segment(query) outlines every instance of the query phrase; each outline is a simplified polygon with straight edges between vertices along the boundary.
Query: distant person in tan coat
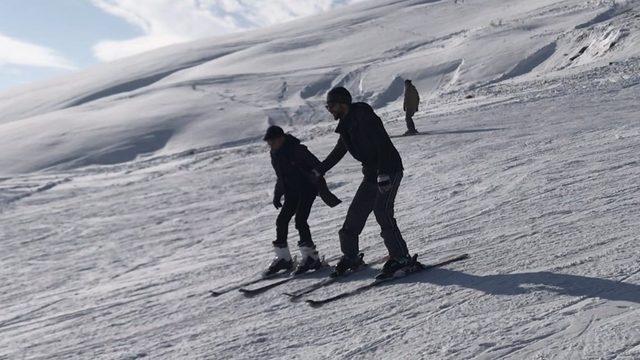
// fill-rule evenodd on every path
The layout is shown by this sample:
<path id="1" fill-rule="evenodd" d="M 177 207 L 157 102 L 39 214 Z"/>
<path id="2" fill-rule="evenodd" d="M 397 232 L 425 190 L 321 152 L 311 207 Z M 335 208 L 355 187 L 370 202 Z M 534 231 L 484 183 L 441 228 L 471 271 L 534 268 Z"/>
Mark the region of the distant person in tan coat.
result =
<path id="1" fill-rule="evenodd" d="M 418 134 L 413 119 L 413 115 L 418 111 L 420 99 L 419 94 L 415 86 L 413 85 L 411 80 L 407 79 L 405 82 L 404 109 L 406 113 L 406 118 L 407 130 L 404 135 L 411 135 Z"/>

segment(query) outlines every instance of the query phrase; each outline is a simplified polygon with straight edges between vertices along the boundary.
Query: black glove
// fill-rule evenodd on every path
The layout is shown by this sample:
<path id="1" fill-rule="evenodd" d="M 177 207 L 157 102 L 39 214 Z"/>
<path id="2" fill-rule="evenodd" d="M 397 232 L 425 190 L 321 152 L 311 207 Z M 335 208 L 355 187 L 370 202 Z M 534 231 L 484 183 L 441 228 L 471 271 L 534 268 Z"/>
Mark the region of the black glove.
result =
<path id="1" fill-rule="evenodd" d="M 282 195 L 278 194 L 275 194 L 272 202 L 274 206 L 276 209 L 280 209 L 282 206 L 281 200 L 280 200 Z"/>
<path id="2" fill-rule="evenodd" d="M 392 187 L 391 179 L 389 175 L 384 174 L 380 174 L 379 176 L 378 174 L 377 180 L 378 188 L 381 193 L 385 193 L 389 191 Z"/>

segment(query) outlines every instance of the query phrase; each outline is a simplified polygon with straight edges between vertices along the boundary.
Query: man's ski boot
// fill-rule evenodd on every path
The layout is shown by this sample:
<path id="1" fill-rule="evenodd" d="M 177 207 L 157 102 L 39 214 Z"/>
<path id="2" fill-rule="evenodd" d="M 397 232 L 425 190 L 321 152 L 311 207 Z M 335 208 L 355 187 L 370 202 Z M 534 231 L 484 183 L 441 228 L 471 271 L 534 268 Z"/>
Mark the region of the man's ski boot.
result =
<path id="1" fill-rule="evenodd" d="M 415 129 L 410 129 L 406 131 L 403 135 L 404 136 L 418 135 L 420 133 Z"/>
<path id="2" fill-rule="evenodd" d="M 376 279 L 384 279 L 392 277 L 401 277 L 418 269 L 421 265 L 417 260 L 417 254 L 411 257 L 390 258 L 384 265 L 381 272 L 376 276 Z"/>
<path id="3" fill-rule="evenodd" d="M 287 271 L 291 271 L 294 267 L 294 263 L 291 257 L 288 247 L 280 248 L 282 247 L 273 247 L 276 255 L 269 266 L 267 270 L 263 272 L 263 277 L 270 277 L 274 275 L 283 270 Z"/>
<path id="4" fill-rule="evenodd" d="M 337 277 L 343 276 L 349 271 L 354 271 L 361 267 L 366 265 L 363 260 L 364 254 L 360 253 L 357 257 L 351 257 L 344 254 L 338 262 L 330 276 L 334 278 Z"/>
<path id="5" fill-rule="evenodd" d="M 297 275 L 313 270 L 317 270 L 323 267 L 324 265 L 323 261 L 320 258 L 318 253 L 314 247 L 305 246 L 301 246 L 300 249 L 302 259 L 296 268 L 293 274 Z"/>

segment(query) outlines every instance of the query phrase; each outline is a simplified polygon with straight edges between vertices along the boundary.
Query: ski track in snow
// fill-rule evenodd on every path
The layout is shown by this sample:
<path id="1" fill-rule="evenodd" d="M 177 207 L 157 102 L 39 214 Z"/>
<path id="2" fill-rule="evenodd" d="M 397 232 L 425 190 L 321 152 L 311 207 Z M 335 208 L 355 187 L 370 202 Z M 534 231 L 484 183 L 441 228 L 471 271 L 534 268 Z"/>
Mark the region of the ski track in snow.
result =
<path id="1" fill-rule="evenodd" d="M 620 25 L 619 17 L 626 21 L 640 15 L 623 7 L 595 8 L 583 17 L 585 3 L 548 1 L 530 14 L 531 22 L 495 19 L 492 24 L 400 44 L 383 55 L 390 61 L 423 56 L 422 50 L 454 45 L 469 35 L 480 41 L 503 31 L 524 32 L 550 16 L 576 16 L 570 31 L 520 57 L 513 67 L 493 77 L 469 66 L 468 59 L 453 58 L 423 66 L 424 80 L 436 73 L 432 95 L 414 119 L 422 135 L 394 138 L 406 168 L 396 207 L 397 220 L 411 251 L 427 262 L 453 254 L 470 253 L 468 260 L 401 279 L 377 289 L 314 309 L 279 294 L 317 281 L 317 277 L 295 280 L 249 300 L 236 291 L 212 299 L 207 293 L 253 276 L 270 260 L 276 214 L 269 201 L 275 180 L 266 147 L 252 134 L 214 145 L 139 157 L 128 162 L 0 177 L 0 359 L 212 359 L 498 359 L 640 359 L 640 251 L 637 246 L 640 227 L 640 121 L 640 58 L 634 56 L 589 66 L 620 26 L 634 36 L 635 26 Z M 348 156 L 327 176 L 329 185 L 345 203 L 332 210 L 317 200 L 309 222 L 320 253 L 329 257 L 338 254 L 337 233 L 361 177 L 360 166 Z M 268 109 L 270 116 L 295 117 L 286 107 L 287 96 L 298 86 L 304 101 L 320 96 L 335 83 L 352 85 L 375 80 L 365 72 L 378 61 L 358 61 L 317 75 L 304 86 L 276 72 L 268 75 L 279 80 L 273 90 L 279 104 Z M 168 83 L 183 67 L 179 63 L 171 74 L 144 79 L 155 84 L 133 82 L 106 89 L 130 100 L 155 90 L 188 84 L 199 92 L 221 79 L 214 76 Z M 310 122 L 291 128 L 319 158 L 327 155 L 335 143 L 334 122 Z M 379 92 L 364 94 L 387 106 L 380 111 L 390 134 L 402 134 L 405 120 L 396 100 L 397 89 L 381 87 Z M 323 298 L 371 281 L 376 269 L 369 269 L 309 294 L 309 298 Z M 368 261 L 385 254 L 377 225 L 372 215 L 360 239 Z M 349 26 L 374 26 L 388 32 L 417 32 L 407 27 L 388 28 L 366 11 Z M 251 99 L 240 99 L 232 88 L 213 92 L 221 101 L 262 108 Z M 484 80 L 461 90 L 455 80 L 475 72 Z M 439 2 L 412 0 L 408 12 Z M 297 45 L 253 42 L 251 46 L 278 48 Z M 582 55 L 560 54 L 569 44 Z M 291 224 L 289 244 L 296 244 L 297 235 Z M 557 71 L 540 74 L 551 62 Z M 249 76 L 239 81 L 256 81 L 261 78 Z M 297 39 L 313 45 L 317 39 Z"/>

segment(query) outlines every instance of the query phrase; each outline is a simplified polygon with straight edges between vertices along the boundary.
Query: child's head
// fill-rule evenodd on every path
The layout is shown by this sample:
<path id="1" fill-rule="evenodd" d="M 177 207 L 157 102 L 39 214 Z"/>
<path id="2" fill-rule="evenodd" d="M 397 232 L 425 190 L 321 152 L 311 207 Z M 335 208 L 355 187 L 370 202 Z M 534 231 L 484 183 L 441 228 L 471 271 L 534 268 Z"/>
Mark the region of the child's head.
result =
<path id="1" fill-rule="evenodd" d="M 268 128 L 264 137 L 263 140 L 266 141 L 272 150 L 278 150 L 283 145 L 285 137 L 285 133 L 281 127 L 273 125 Z"/>

